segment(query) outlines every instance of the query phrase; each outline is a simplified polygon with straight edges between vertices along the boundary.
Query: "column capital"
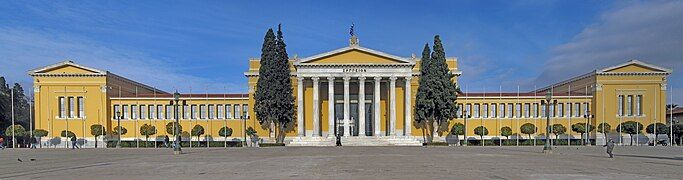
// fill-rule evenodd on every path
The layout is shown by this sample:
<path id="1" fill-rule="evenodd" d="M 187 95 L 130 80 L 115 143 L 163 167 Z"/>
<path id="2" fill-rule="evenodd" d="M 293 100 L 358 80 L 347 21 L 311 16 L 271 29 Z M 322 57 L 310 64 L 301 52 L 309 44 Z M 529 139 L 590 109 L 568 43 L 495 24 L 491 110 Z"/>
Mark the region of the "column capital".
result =
<path id="1" fill-rule="evenodd" d="M 373 77 L 376 82 L 377 80 L 377 82 L 381 80 L 383 78 L 380 76 L 377 76 Z"/>
<path id="2" fill-rule="evenodd" d="M 357 78 L 361 81 L 365 81 L 366 79 L 366 77 L 362 76 L 361 76 Z"/>
<path id="3" fill-rule="evenodd" d="M 332 81 L 335 80 L 335 76 L 328 76 L 326 77 L 328 81 Z"/>
<path id="4" fill-rule="evenodd" d="M 405 77 L 406 81 L 410 81 L 412 78 L 412 76 L 407 76 Z"/>
<path id="5" fill-rule="evenodd" d="M 391 76 L 388 78 L 392 81 L 398 80 L 397 79 L 397 77 L 395 76 Z"/>
<path id="6" fill-rule="evenodd" d="M 311 79 L 315 82 L 316 82 L 321 78 L 316 76 L 315 77 L 311 77 Z"/>
<path id="7" fill-rule="evenodd" d="M 348 81 L 352 78 L 349 76 L 344 76 L 343 79 L 344 81 Z"/>
<path id="8" fill-rule="evenodd" d="M 304 80 L 305 77 L 301 76 L 297 76 L 297 80 L 300 81 Z"/>

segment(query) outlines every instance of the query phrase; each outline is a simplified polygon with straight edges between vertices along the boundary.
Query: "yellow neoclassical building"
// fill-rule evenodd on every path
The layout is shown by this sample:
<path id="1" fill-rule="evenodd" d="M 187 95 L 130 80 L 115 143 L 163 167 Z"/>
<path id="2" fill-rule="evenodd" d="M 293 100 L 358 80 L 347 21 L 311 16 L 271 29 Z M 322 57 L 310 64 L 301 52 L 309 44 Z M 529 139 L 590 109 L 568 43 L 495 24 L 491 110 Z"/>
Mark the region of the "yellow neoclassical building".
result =
<path id="1" fill-rule="evenodd" d="M 292 146 L 334 146 L 334 133 L 340 134 L 345 145 L 421 145 L 423 132 L 413 120 L 413 109 L 419 76 L 420 58 L 397 56 L 360 46 L 356 37 L 352 37 L 348 45 L 341 48 L 304 58 L 294 57 L 290 59 L 291 77 L 296 108 L 295 122 L 287 134 L 286 142 Z M 601 69 L 529 92 L 461 92 L 457 98 L 460 116 L 449 123 L 464 123 L 467 139 L 481 139 L 474 132 L 475 127 L 484 126 L 489 132 L 483 139 L 501 139 L 501 127 L 510 127 L 514 135 L 510 138 L 522 140 L 545 138 L 546 117 L 550 116 L 551 124 L 561 124 L 569 130 L 557 139 L 580 139 L 582 135 L 571 131 L 571 124 L 582 122 L 596 126 L 601 123 L 609 123 L 613 133 L 607 133 L 610 138 L 617 137 L 619 141 L 628 141 L 629 135 L 613 132 L 617 125 L 626 121 L 637 121 L 646 126 L 655 122 L 665 123 L 666 83 L 671 70 L 635 60 L 614 66 Z M 48 138 L 60 137 L 60 131 L 72 131 L 89 145 L 96 140 L 89 130 L 93 124 L 102 124 L 108 133 L 118 125 L 117 112 L 122 116 L 121 125 L 129 131 L 121 139 L 128 140 L 145 140 L 145 136 L 140 133 L 140 127 L 145 124 L 156 126 L 157 132 L 150 140 L 167 135 L 166 125 L 174 121 L 174 108 L 170 104 L 172 94 L 105 71 L 83 66 L 70 61 L 66 61 L 29 71 L 34 80 L 36 129 L 46 129 L 49 133 Z M 198 125 L 204 127 L 205 133 L 199 137 L 192 137 L 193 141 L 210 141 L 239 140 L 245 138 L 244 127 L 254 127 L 261 138 L 274 136 L 252 116 L 254 104 L 253 96 L 258 78 L 259 59 L 253 57 L 249 62 L 249 69 L 244 73 L 248 80 L 248 94 L 201 94 L 181 93 L 181 99 L 187 103 L 177 109 L 182 131 L 190 132 L 191 128 Z M 462 73 L 457 58 L 447 58 L 447 63 L 452 73 L 456 75 L 454 82 Z M 604 142 L 605 135 L 594 130 L 586 135 L 597 144 Z M 519 128 L 526 123 L 534 124 L 538 129 L 534 134 L 523 134 Z M 556 103 L 548 106 L 549 114 L 541 102 L 549 91 Z M 219 129 L 226 126 L 234 130 L 230 137 L 219 136 Z M 655 138 L 649 134 L 638 134 L 643 144 Z M 446 132 L 436 139 L 445 140 Z"/>

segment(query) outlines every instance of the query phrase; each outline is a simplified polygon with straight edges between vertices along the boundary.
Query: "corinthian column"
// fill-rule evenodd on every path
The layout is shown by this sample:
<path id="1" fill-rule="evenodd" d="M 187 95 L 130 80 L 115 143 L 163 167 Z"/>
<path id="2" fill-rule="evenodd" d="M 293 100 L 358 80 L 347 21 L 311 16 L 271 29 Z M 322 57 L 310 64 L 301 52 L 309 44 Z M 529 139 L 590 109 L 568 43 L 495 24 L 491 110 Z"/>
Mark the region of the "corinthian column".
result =
<path id="1" fill-rule="evenodd" d="M 329 76 L 328 78 L 327 76 L 328 82 L 328 132 L 328 137 L 333 137 L 336 135 L 335 128 L 336 125 L 335 120 L 335 107 L 334 88 L 334 82 L 335 78 L 333 76 Z"/>
<path id="2" fill-rule="evenodd" d="M 319 77 L 314 77 L 312 78 L 313 82 L 313 131 L 312 136 L 315 137 L 319 136 L 320 128 L 320 115 L 319 110 L 320 112 L 319 105 L 320 107 L 319 100 Z"/>
<path id="3" fill-rule="evenodd" d="M 359 132 L 358 130 L 358 136 L 365 136 L 365 86 L 365 77 L 359 77 L 359 87 L 358 106 L 359 116 L 358 121 L 359 121 L 357 125 L 358 125 Z"/>
<path id="4" fill-rule="evenodd" d="M 405 77 L 405 119 L 404 128 L 404 135 L 407 136 L 411 136 L 412 124 L 412 109 L 411 102 L 412 98 L 411 89 L 411 82 L 412 76 L 409 76 Z"/>
<path id="5" fill-rule="evenodd" d="M 304 77 L 297 77 L 297 132 L 299 137 L 305 136 L 304 135 L 304 121 L 303 102 L 303 83 Z"/>
<path id="6" fill-rule="evenodd" d="M 350 123 L 349 125 L 350 117 L 350 104 L 349 89 L 349 85 L 350 77 L 346 76 L 347 77 L 343 77 L 344 83 L 344 136 L 348 137 L 349 135 L 350 137 Z"/>
<path id="7" fill-rule="evenodd" d="M 376 136 L 381 136 L 380 127 L 380 86 L 382 77 L 376 76 L 378 77 L 374 77 L 374 87 L 373 102 L 374 114 L 373 112 L 374 128 L 374 135 Z"/>
<path id="8" fill-rule="evenodd" d="M 397 77 L 392 76 L 392 77 L 388 78 L 390 79 L 390 109 L 389 107 L 390 113 L 390 135 L 392 136 L 396 136 L 396 91 L 395 84 Z"/>

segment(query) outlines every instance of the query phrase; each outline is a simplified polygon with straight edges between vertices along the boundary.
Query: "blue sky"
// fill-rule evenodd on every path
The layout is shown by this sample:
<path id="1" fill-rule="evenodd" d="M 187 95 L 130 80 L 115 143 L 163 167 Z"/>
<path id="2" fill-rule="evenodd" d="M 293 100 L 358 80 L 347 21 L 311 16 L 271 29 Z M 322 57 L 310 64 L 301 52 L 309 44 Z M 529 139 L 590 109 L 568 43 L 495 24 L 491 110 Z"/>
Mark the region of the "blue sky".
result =
<path id="1" fill-rule="evenodd" d="M 176 89 L 192 93 L 246 92 L 247 86 L 243 73 L 247 68 L 248 58 L 260 56 L 260 48 L 265 31 L 282 23 L 289 54 L 304 57 L 346 46 L 349 38 L 348 31 L 350 24 L 354 23 L 362 46 L 401 56 L 421 53 L 424 43 L 431 43 L 435 34 L 441 35 L 448 56 L 458 57 L 462 74 L 460 85 L 470 91 L 497 91 L 501 85 L 505 91 L 516 91 L 517 86 L 526 91 L 599 68 L 619 64 L 631 59 L 638 59 L 675 70 L 668 83 L 676 90 L 683 78 L 676 70 L 676 66 L 683 65 L 683 10 L 683 2 L 679 1 L 463 1 L 350 1 L 330 2 L 308 1 L 172 1 L 78 1 L 58 2 L 54 1 L 32 2 L 0 1 L 0 73 L 11 82 L 18 82 L 28 87 L 31 80 L 26 71 L 70 58 L 80 64 L 106 70 L 169 91 Z M 674 91 L 675 102 L 679 102 L 683 94 Z"/>

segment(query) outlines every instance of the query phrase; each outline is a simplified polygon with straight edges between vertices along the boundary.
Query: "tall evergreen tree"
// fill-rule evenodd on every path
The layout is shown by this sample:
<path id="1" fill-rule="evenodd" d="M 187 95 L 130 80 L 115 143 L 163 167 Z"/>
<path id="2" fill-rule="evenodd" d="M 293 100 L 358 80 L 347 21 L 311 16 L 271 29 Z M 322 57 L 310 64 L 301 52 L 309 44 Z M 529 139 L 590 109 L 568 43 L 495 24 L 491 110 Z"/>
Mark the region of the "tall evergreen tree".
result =
<path id="1" fill-rule="evenodd" d="M 12 89 L 13 89 L 14 96 L 14 107 L 15 119 L 15 123 L 23 126 L 28 129 L 29 123 L 29 111 L 30 105 L 29 105 L 27 96 L 24 93 L 24 91 L 21 85 L 17 83 L 15 83 Z"/>
<path id="2" fill-rule="evenodd" d="M 256 115 L 263 127 L 270 127 L 271 123 L 275 126 L 270 130 L 276 132 L 276 141 L 281 144 L 284 140 L 285 132 L 293 121 L 294 115 L 294 99 L 292 90 L 288 55 L 286 51 L 286 47 L 280 25 L 279 24 L 276 38 L 271 28 L 269 29 L 265 36 L 263 45 L 259 71 L 259 78 L 257 82 L 257 88 L 255 94 L 255 107 Z"/>
<path id="3" fill-rule="evenodd" d="M 10 113 L 11 115 L 10 96 L 10 91 L 9 87 L 6 83 L 6 81 L 4 77 L 0 77 L 0 134 L 3 134 L 5 129 L 9 126 L 11 122 L 11 118 Z"/>
<path id="4" fill-rule="evenodd" d="M 446 63 L 446 57 L 444 49 L 438 34 L 434 38 L 433 51 L 430 58 L 428 45 L 425 45 L 423 52 L 421 66 L 421 73 L 416 100 L 416 104 L 415 108 L 416 116 L 415 120 L 419 123 L 424 123 L 428 136 L 427 141 L 432 142 L 436 130 L 444 124 L 456 117 L 457 107 L 456 101 L 457 95 L 457 87 L 453 80 L 455 76 L 450 72 Z"/>

